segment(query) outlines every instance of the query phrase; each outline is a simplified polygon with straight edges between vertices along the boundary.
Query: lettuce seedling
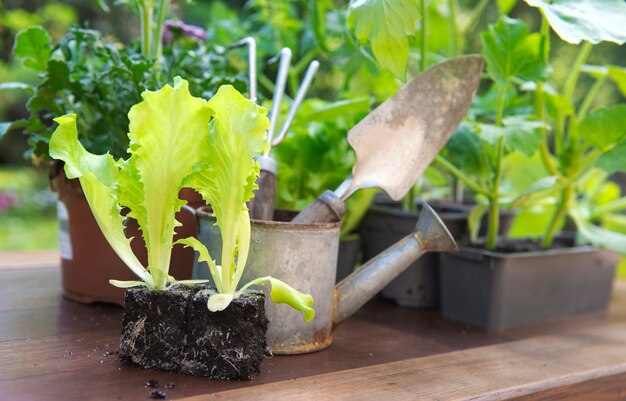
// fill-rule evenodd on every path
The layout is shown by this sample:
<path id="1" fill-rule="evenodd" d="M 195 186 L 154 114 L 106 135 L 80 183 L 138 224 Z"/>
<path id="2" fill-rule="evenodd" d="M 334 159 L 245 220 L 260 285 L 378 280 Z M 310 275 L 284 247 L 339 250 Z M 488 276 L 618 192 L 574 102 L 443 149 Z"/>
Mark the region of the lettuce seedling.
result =
<path id="1" fill-rule="evenodd" d="M 69 114 L 54 120 L 59 124 L 50 141 L 50 157 L 64 161 L 67 178 L 78 178 L 91 209 L 105 237 L 119 256 L 142 281 L 110 281 L 113 285 L 124 288 L 143 286 L 155 290 L 166 290 L 174 284 L 185 284 L 205 282 L 201 280 L 177 281 L 168 274 L 175 227 L 180 225 L 174 216 L 186 202 L 178 198 L 179 189 L 187 186 L 196 189 L 213 208 L 222 234 L 223 244 L 221 265 L 217 265 L 203 245 L 193 237 L 177 241 L 199 251 L 202 259 L 209 263 L 218 294 L 208 299 L 211 311 L 223 310 L 249 286 L 269 282 L 272 286 L 271 297 L 275 302 L 287 304 L 305 313 L 305 321 L 314 317 L 312 296 L 301 293 L 277 279 L 265 277 L 252 281 L 236 292 L 247 259 L 250 246 L 250 220 L 245 202 L 252 198 L 259 167 L 254 157 L 263 153 L 269 145 L 265 133 L 269 125 L 265 109 L 246 99 L 231 86 L 222 86 L 210 101 L 190 96 L 187 81 L 176 77 L 173 86 L 167 85 L 157 92 L 145 91 L 142 95 L 143 101 L 132 107 L 129 113 L 129 159 L 115 160 L 110 154 L 98 155 L 89 153 L 78 140 L 75 114 Z M 128 216 L 137 220 L 147 247 L 148 266 L 144 267 L 135 256 L 124 233 L 122 208 L 129 208 Z"/>

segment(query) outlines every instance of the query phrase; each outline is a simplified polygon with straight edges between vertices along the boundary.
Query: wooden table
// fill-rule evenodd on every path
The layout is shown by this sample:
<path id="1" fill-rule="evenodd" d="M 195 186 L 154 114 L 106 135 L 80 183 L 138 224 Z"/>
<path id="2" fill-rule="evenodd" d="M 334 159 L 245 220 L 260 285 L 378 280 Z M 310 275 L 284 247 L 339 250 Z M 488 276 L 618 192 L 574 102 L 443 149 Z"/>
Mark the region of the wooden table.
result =
<path id="1" fill-rule="evenodd" d="M 158 380 L 168 399 L 203 400 L 207 399 L 228 400 L 441 400 L 464 399 L 540 399 L 597 400 L 626 398 L 626 282 L 617 282 L 609 312 L 587 314 L 548 323 L 498 332 L 488 332 L 466 325 L 442 320 L 437 312 L 402 308 L 380 301 L 371 302 L 335 331 L 333 346 L 323 351 L 307 355 L 271 357 L 264 362 L 262 372 L 255 380 L 247 382 L 219 382 L 203 378 L 156 371 L 147 371 L 120 364 L 115 356 L 120 332 L 121 308 L 110 305 L 81 305 L 60 297 L 59 274 L 55 253 L 0 255 L 0 400 L 146 400 L 151 389 L 143 386 L 150 379 Z M 174 389 L 163 389 L 164 383 L 174 383 Z"/>

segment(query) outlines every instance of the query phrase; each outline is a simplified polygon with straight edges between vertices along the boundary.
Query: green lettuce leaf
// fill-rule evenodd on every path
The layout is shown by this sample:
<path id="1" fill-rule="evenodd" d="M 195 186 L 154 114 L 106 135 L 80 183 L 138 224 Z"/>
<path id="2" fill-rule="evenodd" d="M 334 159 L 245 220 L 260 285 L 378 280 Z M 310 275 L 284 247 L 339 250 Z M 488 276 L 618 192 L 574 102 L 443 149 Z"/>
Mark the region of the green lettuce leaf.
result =
<path id="1" fill-rule="evenodd" d="M 207 158 L 210 149 L 206 140 L 209 130 L 209 122 L 213 113 L 205 100 L 190 96 L 188 82 L 176 77 L 173 87 L 166 84 L 160 91 L 142 93 L 143 101 L 132 107 L 129 113 L 130 159 L 115 162 L 111 155 L 95 155 L 86 151 L 77 138 L 75 115 L 69 115 L 55 120 L 60 124 L 50 140 L 50 156 L 65 162 L 65 170 L 68 178 L 78 178 L 98 224 L 109 243 L 131 270 L 152 289 L 166 289 L 175 227 L 180 224 L 175 220 L 175 215 L 185 203 L 178 198 L 178 194 L 188 176 L 194 173 L 194 168 Z M 124 236 L 121 212 L 122 206 L 130 209 L 128 216 L 138 220 L 148 253 L 148 270 L 143 267 L 132 252 L 129 239 Z"/>
<path id="2" fill-rule="evenodd" d="M 626 14 L 626 2 L 618 0 L 524 0 L 531 6 L 541 9 L 552 28 L 564 41 L 574 44 L 578 44 L 584 40 L 595 44 L 605 40 L 619 44 L 626 42 L 626 24 L 624 24 L 624 18 Z"/>
<path id="3" fill-rule="evenodd" d="M 409 37 L 417 32 L 417 22 L 420 17 L 418 0 L 351 0 L 348 9 L 347 21 L 351 29 L 353 29 L 359 42 L 363 44 L 370 43 L 375 58 L 382 67 L 388 69 L 399 78 L 405 79 L 409 53 Z"/>
<path id="4" fill-rule="evenodd" d="M 130 245 L 131 239 L 126 238 L 123 231 L 123 218 L 120 213 L 121 209 L 117 201 L 116 190 L 119 174 L 119 170 L 111 155 L 95 155 L 88 152 L 79 141 L 76 126 L 76 115 L 72 114 L 54 119 L 59 125 L 53 134 L 50 141 L 50 153 L 51 157 L 65 162 L 65 172 L 68 178 L 78 178 L 94 216 L 102 232 L 113 249 L 129 268 L 151 288 L 154 284 L 152 278 L 141 264 L 134 254 Z"/>
<path id="5" fill-rule="evenodd" d="M 313 308 L 314 300 L 312 296 L 308 294 L 301 293 L 282 281 L 269 276 L 254 279 L 245 285 L 236 295 L 239 296 L 249 287 L 253 285 L 257 285 L 261 286 L 269 282 L 271 286 L 270 298 L 276 303 L 282 303 L 291 306 L 293 309 L 304 312 L 304 319 L 307 323 L 314 318 L 315 312 Z"/>
<path id="6" fill-rule="evenodd" d="M 245 266 L 250 243 L 250 226 L 248 210 L 245 203 L 253 197 L 253 192 L 257 187 L 255 182 L 259 172 L 259 165 L 253 158 L 264 153 L 269 147 L 266 134 L 269 124 L 265 109 L 258 106 L 252 101 L 245 98 L 231 86 L 222 86 L 208 104 L 215 114 L 210 127 L 210 133 L 207 140 L 211 153 L 206 160 L 186 182 L 186 185 L 196 189 L 211 206 L 221 232 L 223 241 L 221 265 L 222 266 L 221 285 L 224 293 L 233 293 Z"/>
<path id="7" fill-rule="evenodd" d="M 209 122 L 213 114 L 211 109 L 205 100 L 190 95 L 187 81 L 177 78 L 174 81 L 174 87 L 167 85 L 157 92 L 145 91 L 142 95 L 143 101 L 130 109 L 129 116 L 130 159 L 122 165 L 119 190 L 120 203 L 130 209 L 129 216 L 137 220 L 142 231 L 148 253 L 148 268 L 154 278 L 158 288 L 164 287 L 170 262 L 174 230 L 179 225 L 174 216 L 186 202 L 178 199 L 178 194 L 183 185 L 184 180 L 193 172 L 196 165 L 209 157 L 209 148 L 206 139 L 209 129 Z"/>

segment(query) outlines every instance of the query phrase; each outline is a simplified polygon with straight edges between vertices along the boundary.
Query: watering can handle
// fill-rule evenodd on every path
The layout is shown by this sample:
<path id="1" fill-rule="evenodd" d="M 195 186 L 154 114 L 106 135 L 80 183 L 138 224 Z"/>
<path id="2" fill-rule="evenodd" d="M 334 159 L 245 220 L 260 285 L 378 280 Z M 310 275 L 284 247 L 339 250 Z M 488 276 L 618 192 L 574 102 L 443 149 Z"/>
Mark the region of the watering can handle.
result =
<path id="1" fill-rule="evenodd" d="M 458 250 L 456 243 L 444 224 L 431 207 L 424 203 L 415 230 L 411 233 L 369 261 L 358 270 L 354 272 L 335 286 L 333 327 L 335 327 L 350 316 L 426 252 L 449 252 Z"/>

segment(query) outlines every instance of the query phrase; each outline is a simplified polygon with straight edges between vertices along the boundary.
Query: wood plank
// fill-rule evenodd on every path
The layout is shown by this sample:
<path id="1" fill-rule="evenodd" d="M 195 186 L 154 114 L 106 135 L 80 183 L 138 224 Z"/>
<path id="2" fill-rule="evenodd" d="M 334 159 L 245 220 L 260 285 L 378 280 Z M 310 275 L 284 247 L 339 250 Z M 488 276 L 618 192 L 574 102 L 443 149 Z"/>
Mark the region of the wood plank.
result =
<path id="1" fill-rule="evenodd" d="M 510 401 L 587 401 L 591 400 L 596 401 L 607 401 L 626 400 L 626 373 L 616 375 L 608 376 L 580 383 L 560 387 L 543 391 L 533 394 L 514 398 Z"/>
<path id="2" fill-rule="evenodd" d="M 60 261 L 58 250 L 42 250 L 40 251 L 16 252 L 0 252 L 0 269 L 5 270 L 19 270 L 27 268 L 59 267 Z"/>
<path id="3" fill-rule="evenodd" d="M 597 328 L 559 335 L 541 337 L 420 358 L 414 358 L 406 360 L 275 383 L 228 391 L 201 397 L 188 397 L 185 401 L 216 400 L 269 400 L 320 399 L 339 400 L 344 399 L 379 400 L 383 399 L 410 400 L 500 400 L 626 372 L 626 323 L 613 326 Z"/>

